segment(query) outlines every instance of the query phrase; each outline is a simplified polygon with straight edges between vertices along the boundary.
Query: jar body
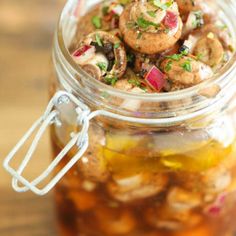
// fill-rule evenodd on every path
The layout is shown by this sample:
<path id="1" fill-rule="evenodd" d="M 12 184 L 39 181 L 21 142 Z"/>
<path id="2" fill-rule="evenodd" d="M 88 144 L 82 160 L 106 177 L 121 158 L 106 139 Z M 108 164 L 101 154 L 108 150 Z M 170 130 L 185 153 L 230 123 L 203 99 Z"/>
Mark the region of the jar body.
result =
<path id="1" fill-rule="evenodd" d="M 232 236 L 236 229 L 234 222 L 234 216 L 236 216 L 236 158 L 235 111 L 219 113 L 206 122 L 202 119 L 189 124 L 172 127 L 133 127 L 122 125 L 122 121 L 116 120 L 92 120 L 89 129 L 89 148 L 83 156 L 58 184 L 55 189 L 55 195 L 60 235 L 65 236 L 85 235 L 92 236 L 130 235 L 177 236 L 193 235 L 210 236 Z M 58 154 L 69 140 L 71 132 L 79 130 L 76 124 L 69 123 L 69 119 L 60 127 L 53 127 L 51 133 L 54 156 Z M 57 169 L 60 170 L 69 159 L 74 156 L 78 149 L 74 147 Z"/>
<path id="2" fill-rule="evenodd" d="M 55 188 L 55 198 L 60 236 L 113 236 L 117 235 L 132 236 L 233 236 L 236 231 L 234 220 L 236 216 L 236 161 L 235 157 L 236 151 L 236 113 L 235 109 L 220 109 L 214 113 L 204 114 L 192 120 L 172 125 L 131 124 L 118 119 L 99 117 L 90 121 L 89 136 L 89 147 L 83 156 L 63 178 Z M 79 82 L 78 90 L 83 90 L 87 92 L 74 93 L 80 99 L 84 101 L 92 110 L 99 109 L 105 109 L 107 104 L 113 102 L 113 106 L 125 108 L 133 108 L 133 101 L 126 103 L 116 99 L 108 98 L 106 102 L 101 97 L 107 98 L 107 94 L 96 88 L 92 88 L 91 82 L 83 78 L 84 74 L 79 77 L 74 73 L 66 74 L 70 68 L 62 65 L 65 61 L 61 59 L 57 52 L 61 42 L 57 42 L 54 51 L 54 65 L 56 69 L 56 76 L 51 82 L 51 96 L 59 89 L 65 89 L 74 92 L 74 87 L 67 77 L 77 78 Z M 76 124 L 75 113 L 69 109 L 63 111 L 65 116 L 60 127 L 54 126 L 51 130 L 51 137 L 54 157 L 58 154 L 69 141 L 73 132 L 77 132 L 81 128 Z M 59 172 L 63 167 L 78 151 L 78 147 L 73 147 L 57 168 Z M 191 109 L 194 98 L 183 100 Z M 167 110 L 171 102 L 159 104 L 160 109 L 167 105 Z M 91 0 L 86 2 L 88 8 L 96 2 Z M 182 105 L 173 99 L 172 107 Z M 68 35 L 67 45 L 69 48 L 72 37 Z M 154 101 L 144 107 L 153 106 Z M 135 107 L 139 104 L 136 99 Z M 225 108 L 230 104 L 224 104 Z M 224 2 L 233 3 L 229 0 Z M 69 25 L 66 21 L 65 27 Z M 84 99 L 86 93 L 89 95 Z M 90 100 L 89 96 L 95 98 Z M 184 105 L 181 112 L 185 110 Z M 144 113 L 148 113 L 148 108 Z"/>

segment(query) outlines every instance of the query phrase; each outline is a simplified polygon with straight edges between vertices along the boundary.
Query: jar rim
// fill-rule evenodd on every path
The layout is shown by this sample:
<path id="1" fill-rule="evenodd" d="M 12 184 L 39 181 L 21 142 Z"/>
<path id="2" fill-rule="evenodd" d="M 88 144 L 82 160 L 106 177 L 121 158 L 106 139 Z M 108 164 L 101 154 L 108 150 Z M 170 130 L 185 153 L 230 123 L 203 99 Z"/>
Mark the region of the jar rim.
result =
<path id="1" fill-rule="evenodd" d="M 101 91 L 107 92 L 109 95 L 125 99 L 139 100 L 145 102 L 155 102 L 174 101 L 189 98 L 195 96 L 200 96 L 199 101 L 204 102 L 205 103 L 204 107 L 206 107 L 216 102 L 211 101 L 216 99 L 218 100 L 223 97 L 222 92 L 225 93 L 225 89 L 231 86 L 228 84 L 232 84 L 234 78 L 231 78 L 231 76 L 236 70 L 236 53 L 234 52 L 231 58 L 227 63 L 219 72 L 209 79 L 189 88 L 179 90 L 166 93 L 155 93 L 147 94 L 149 93 L 141 94 L 131 93 L 124 91 L 116 89 L 97 80 L 88 74 L 77 65 L 71 56 L 65 42 L 63 28 L 63 23 L 68 16 L 72 15 L 71 17 L 75 19 L 76 17 L 72 13 L 78 3 L 78 0 L 69 0 L 66 4 L 62 12 L 58 23 L 55 40 L 57 44 L 57 48 L 60 52 L 60 56 L 62 57 L 64 62 L 66 62 L 66 66 L 71 69 L 70 77 L 72 80 L 70 81 L 76 88 L 81 90 L 80 83 L 77 82 L 74 75 L 78 75 L 82 76 L 83 80 L 88 86 Z M 232 36 L 235 46 L 236 44 L 236 32 L 233 26 L 232 18 L 236 15 L 232 12 L 225 17 L 225 11 L 223 11 L 224 15 L 224 21 L 227 25 Z M 209 88 L 214 85 L 219 85 L 221 91 L 214 97 L 207 97 L 203 96 L 198 92 L 204 89 Z M 227 0 L 223 3 L 224 2 L 218 0 L 216 4 L 219 4 L 220 8 L 226 10 L 226 4 L 229 4 L 233 5 L 227 7 L 232 11 L 236 10 L 236 5 L 233 0 Z"/>

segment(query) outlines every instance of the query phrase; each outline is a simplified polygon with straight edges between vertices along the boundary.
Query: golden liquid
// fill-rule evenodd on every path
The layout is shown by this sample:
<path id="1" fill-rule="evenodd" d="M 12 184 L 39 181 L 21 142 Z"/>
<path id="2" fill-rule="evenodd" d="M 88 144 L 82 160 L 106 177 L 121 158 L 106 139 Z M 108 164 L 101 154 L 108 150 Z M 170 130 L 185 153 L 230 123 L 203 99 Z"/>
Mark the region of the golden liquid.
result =
<path id="1" fill-rule="evenodd" d="M 172 148 L 165 144 L 160 144 L 160 134 L 145 135 L 141 134 L 134 136 L 126 134 L 109 132 L 100 134 L 96 127 L 92 127 L 90 131 L 90 147 L 83 157 L 66 175 L 57 186 L 55 190 L 56 205 L 58 214 L 58 223 L 61 236 L 114 236 L 119 235 L 132 236 L 234 236 L 236 231 L 234 220 L 236 216 L 236 201 L 235 150 L 234 144 L 224 145 L 212 139 L 189 143 L 189 145 L 178 147 L 176 145 Z M 55 157 L 61 150 L 62 145 L 52 130 L 52 142 Z M 59 170 L 76 153 L 74 149 L 60 165 Z M 168 135 L 165 143 L 171 142 Z"/>

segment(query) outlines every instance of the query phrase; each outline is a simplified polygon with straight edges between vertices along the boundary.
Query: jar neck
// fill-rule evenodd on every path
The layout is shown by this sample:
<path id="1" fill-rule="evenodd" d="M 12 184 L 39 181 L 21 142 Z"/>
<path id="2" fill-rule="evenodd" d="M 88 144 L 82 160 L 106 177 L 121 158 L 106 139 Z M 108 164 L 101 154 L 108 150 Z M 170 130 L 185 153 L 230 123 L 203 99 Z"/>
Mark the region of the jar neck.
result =
<path id="1" fill-rule="evenodd" d="M 76 29 L 76 25 L 80 17 L 73 14 L 78 3 L 78 0 L 72 0 L 68 2 L 63 11 L 55 35 L 53 53 L 53 59 L 58 81 L 63 89 L 74 94 L 78 97 L 93 110 L 101 109 L 125 116 L 146 119 L 156 119 L 158 123 L 170 126 L 218 113 L 224 109 L 229 103 L 235 93 L 236 87 L 236 55 L 234 54 L 232 58 L 222 70 L 215 77 L 196 86 L 186 89 L 174 92 L 155 94 L 132 94 L 117 90 L 94 79 L 85 72 L 74 62 L 69 53 L 68 49 L 73 39 Z M 217 0 L 215 4 L 219 4 L 220 14 L 221 17 L 227 25 L 230 31 L 234 45 L 236 45 L 236 33 L 233 25 L 236 9 L 234 0 L 223 1 Z"/>

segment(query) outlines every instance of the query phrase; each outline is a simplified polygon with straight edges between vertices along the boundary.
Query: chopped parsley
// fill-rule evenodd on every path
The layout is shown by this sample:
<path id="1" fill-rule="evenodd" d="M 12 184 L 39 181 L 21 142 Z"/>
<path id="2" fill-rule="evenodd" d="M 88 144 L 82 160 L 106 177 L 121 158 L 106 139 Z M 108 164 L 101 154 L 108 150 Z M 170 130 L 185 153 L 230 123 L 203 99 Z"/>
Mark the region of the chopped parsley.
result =
<path id="1" fill-rule="evenodd" d="M 95 34 L 97 35 L 94 37 L 96 37 L 96 41 L 99 46 L 102 47 L 103 47 L 103 43 L 99 34 Z"/>
<path id="2" fill-rule="evenodd" d="M 186 61 L 182 64 L 181 65 L 181 66 L 184 70 L 188 72 L 192 72 L 192 66 L 190 61 L 188 60 Z"/>
<path id="3" fill-rule="evenodd" d="M 168 61 L 164 69 L 165 69 L 166 72 L 169 72 L 170 71 L 172 67 L 173 61 L 169 60 L 171 61 Z"/>
<path id="4" fill-rule="evenodd" d="M 173 0 L 167 1 L 166 3 L 162 3 L 161 0 L 153 0 L 151 1 L 153 5 L 163 10 L 167 10 L 168 8 L 172 6 L 173 2 Z"/>
<path id="5" fill-rule="evenodd" d="M 128 82 L 130 84 L 137 87 L 140 87 L 141 85 L 140 81 L 136 79 L 129 79 Z"/>
<path id="6" fill-rule="evenodd" d="M 183 54 L 172 54 L 174 55 L 166 56 L 166 58 L 171 59 L 175 61 L 179 61 L 183 56 Z"/>
<path id="7" fill-rule="evenodd" d="M 92 22 L 96 29 L 101 29 L 102 25 L 102 22 L 100 17 L 99 16 L 95 16 L 92 18 Z"/>
<path id="8" fill-rule="evenodd" d="M 116 43 L 114 46 L 114 49 L 118 49 L 120 47 L 120 43 Z"/>
<path id="9" fill-rule="evenodd" d="M 146 20 L 142 17 L 140 17 L 137 19 L 137 23 L 138 27 L 143 28 L 141 29 L 146 29 L 151 26 L 158 27 L 159 27 L 159 24 L 157 24 L 153 22 Z"/>
<path id="10" fill-rule="evenodd" d="M 190 50 L 189 47 L 185 46 L 187 45 L 182 45 L 179 50 L 179 52 L 183 55 L 188 55 Z"/>
<path id="11" fill-rule="evenodd" d="M 109 75 L 105 77 L 104 80 L 107 84 L 114 86 L 118 80 L 118 78 L 114 76 L 109 76 Z"/>
<path id="12" fill-rule="evenodd" d="M 147 11 L 147 14 L 152 17 L 155 18 L 156 16 L 156 12 L 154 11 Z"/>
<path id="13" fill-rule="evenodd" d="M 103 62 L 99 62 L 98 64 L 97 62 L 97 66 L 103 71 L 107 71 L 107 64 Z"/>
<path id="14" fill-rule="evenodd" d="M 102 9 L 102 12 L 104 16 L 108 14 L 109 12 L 109 7 L 108 6 L 104 6 Z"/>
<path id="15" fill-rule="evenodd" d="M 196 56 L 198 61 L 202 59 L 203 58 L 203 54 L 202 53 L 198 53 Z"/>

